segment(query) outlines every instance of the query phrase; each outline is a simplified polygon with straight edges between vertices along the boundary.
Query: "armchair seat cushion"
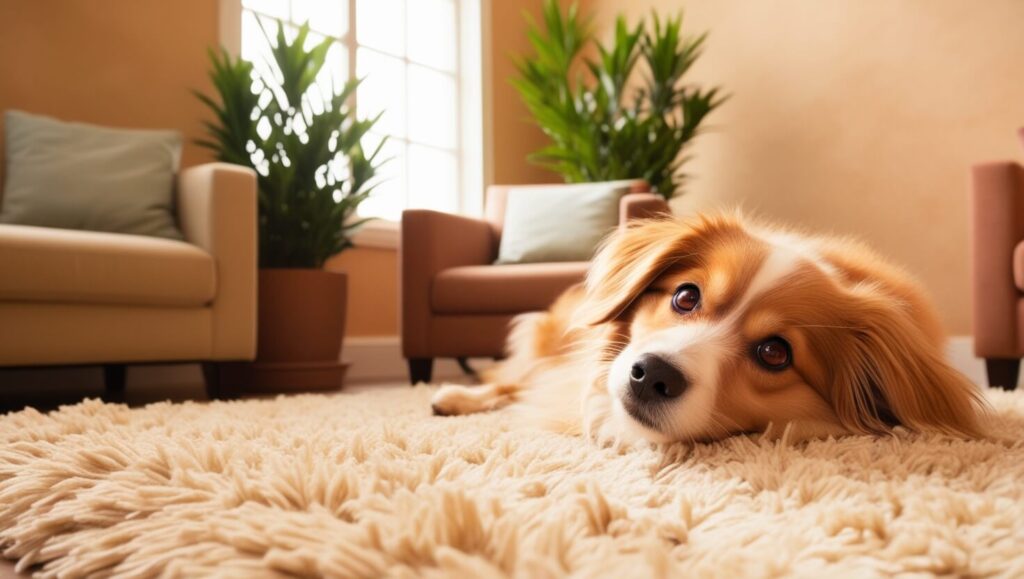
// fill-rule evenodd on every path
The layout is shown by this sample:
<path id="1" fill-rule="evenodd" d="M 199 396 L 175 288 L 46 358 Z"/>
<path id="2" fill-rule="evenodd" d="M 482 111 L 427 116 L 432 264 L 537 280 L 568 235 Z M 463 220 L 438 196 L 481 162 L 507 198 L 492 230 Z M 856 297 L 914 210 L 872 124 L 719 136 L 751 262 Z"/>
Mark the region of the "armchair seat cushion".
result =
<path id="1" fill-rule="evenodd" d="M 562 262 L 556 263 L 462 266 L 443 270 L 435 277 L 432 290 L 432 308 L 437 314 L 514 314 L 547 309 L 561 292 L 576 283 L 583 282 L 589 262 Z"/>
<path id="2" fill-rule="evenodd" d="M 85 231 L 18 225 L 0 224 L 0 301 L 75 303 L 183 307 L 195 307 L 210 304 L 216 293 L 214 258 L 198 247 L 185 242 L 145 236 Z"/>

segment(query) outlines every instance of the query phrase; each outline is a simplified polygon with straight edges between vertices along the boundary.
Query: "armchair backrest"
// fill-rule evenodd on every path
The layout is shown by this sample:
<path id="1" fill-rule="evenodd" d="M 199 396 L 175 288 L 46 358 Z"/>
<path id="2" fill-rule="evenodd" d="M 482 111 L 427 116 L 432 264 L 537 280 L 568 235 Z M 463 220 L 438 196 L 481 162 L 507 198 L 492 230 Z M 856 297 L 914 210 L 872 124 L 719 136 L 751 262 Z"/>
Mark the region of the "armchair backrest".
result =
<path id="1" fill-rule="evenodd" d="M 484 218 L 491 226 L 497 240 L 501 238 L 509 188 L 528 187 L 533 185 L 492 185 L 487 188 L 484 203 Z M 648 183 L 640 178 L 632 180 L 621 180 L 622 185 L 629 184 L 629 193 L 642 193 L 651 191 Z M 536 186 L 551 187 L 550 183 Z"/>

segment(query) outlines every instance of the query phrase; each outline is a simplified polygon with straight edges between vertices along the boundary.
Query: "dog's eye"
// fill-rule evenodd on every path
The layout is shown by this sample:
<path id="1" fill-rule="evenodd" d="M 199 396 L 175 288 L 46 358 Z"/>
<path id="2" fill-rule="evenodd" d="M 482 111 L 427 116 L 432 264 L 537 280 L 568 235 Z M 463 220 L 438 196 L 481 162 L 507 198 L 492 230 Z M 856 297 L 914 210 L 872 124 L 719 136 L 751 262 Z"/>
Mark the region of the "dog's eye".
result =
<path id="1" fill-rule="evenodd" d="M 676 289 L 672 299 L 672 306 L 675 311 L 679 313 L 689 313 L 698 307 L 700 300 L 700 290 L 695 284 L 685 284 Z"/>
<path id="2" fill-rule="evenodd" d="M 789 366 L 792 361 L 791 347 L 785 340 L 776 336 L 767 339 L 757 345 L 755 351 L 758 362 L 764 367 L 770 370 L 781 370 Z"/>

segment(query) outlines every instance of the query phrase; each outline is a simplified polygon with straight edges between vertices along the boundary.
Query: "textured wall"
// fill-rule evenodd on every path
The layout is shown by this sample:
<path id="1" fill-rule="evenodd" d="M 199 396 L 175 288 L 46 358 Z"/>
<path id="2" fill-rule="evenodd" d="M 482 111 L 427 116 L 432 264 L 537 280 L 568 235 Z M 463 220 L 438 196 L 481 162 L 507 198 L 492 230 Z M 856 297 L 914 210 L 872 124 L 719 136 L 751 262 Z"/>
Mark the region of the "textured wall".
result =
<path id="1" fill-rule="evenodd" d="M 508 80 L 515 75 L 513 55 L 518 56 L 529 52 L 524 13 L 529 13 L 538 21 L 543 0 L 491 0 L 491 80 L 493 123 L 493 181 L 499 184 L 512 184 L 558 182 L 560 177 L 526 161 L 526 155 L 545 146 L 545 137 L 531 121 L 528 112 Z"/>
<path id="2" fill-rule="evenodd" d="M 0 111 L 14 108 L 64 119 L 131 128 L 172 128 L 182 132 L 186 140 L 182 163 L 187 166 L 210 159 L 209 154 L 189 142 L 202 134 L 201 120 L 206 118 L 205 110 L 189 89 L 208 90 L 206 49 L 218 43 L 217 0 L 182 0 L 168 3 L 160 0 L 106 0 L 97 3 L 78 0 L 50 0 L 43 2 L 0 2 Z"/>
<path id="3" fill-rule="evenodd" d="M 398 273 L 397 254 L 396 250 L 361 248 L 356 248 L 345 251 L 327 262 L 326 268 L 333 271 L 348 272 L 348 304 L 346 327 L 346 334 L 350 336 L 390 336 L 398 334 Z"/>
<path id="4" fill-rule="evenodd" d="M 781 0 L 769 1 L 590 0 L 585 7 L 594 12 L 603 37 L 607 38 L 614 13 L 625 12 L 631 20 L 656 10 L 665 13 L 685 9 L 687 30 L 712 32 L 706 52 L 690 80 L 724 85 L 734 98 L 711 117 L 713 127 L 696 145 L 689 193 L 675 205 L 678 210 L 740 204 L 752 212 L 808 229 L 858 235 L 920 277 L 937 300 L 949 331 L 959 334 L 969 333 L 967 223 L 967 184 L 969 165 L 978 160 L 1024 157 L 1013 132 L 1024 123 L 1024 3 L 1013 0 L 903 0 L 887 2 Z"/>

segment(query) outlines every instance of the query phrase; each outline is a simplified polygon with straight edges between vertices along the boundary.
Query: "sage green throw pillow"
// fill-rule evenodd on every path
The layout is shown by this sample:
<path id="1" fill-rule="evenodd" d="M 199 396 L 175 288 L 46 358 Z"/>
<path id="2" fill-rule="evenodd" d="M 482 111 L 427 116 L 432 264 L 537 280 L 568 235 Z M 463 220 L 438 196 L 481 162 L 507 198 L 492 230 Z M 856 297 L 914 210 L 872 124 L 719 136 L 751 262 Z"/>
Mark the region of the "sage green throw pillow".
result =
<path id="1" fill-rule="evenodd" d="M 112 232 L 182 239 L 172 213 L 174 181 L 180 159 L 181 137 L 176 131 L 114 129 L 79 123 L 62 122 L 51 118 L 9 110 L 5 115 L 6 155 L 5 181 L 0 209 L 0 223 Z"/>
<path id="2" fill-rule="evenodd" d="M 630 191 L 630 180 L 570 185 L 513 187 L 508 190 L 503 228 L 497 264 L 578 261 L 590 260 L 602 238 L 617 226 L 619 218 L 619 204 L 622 196 Z"/>

